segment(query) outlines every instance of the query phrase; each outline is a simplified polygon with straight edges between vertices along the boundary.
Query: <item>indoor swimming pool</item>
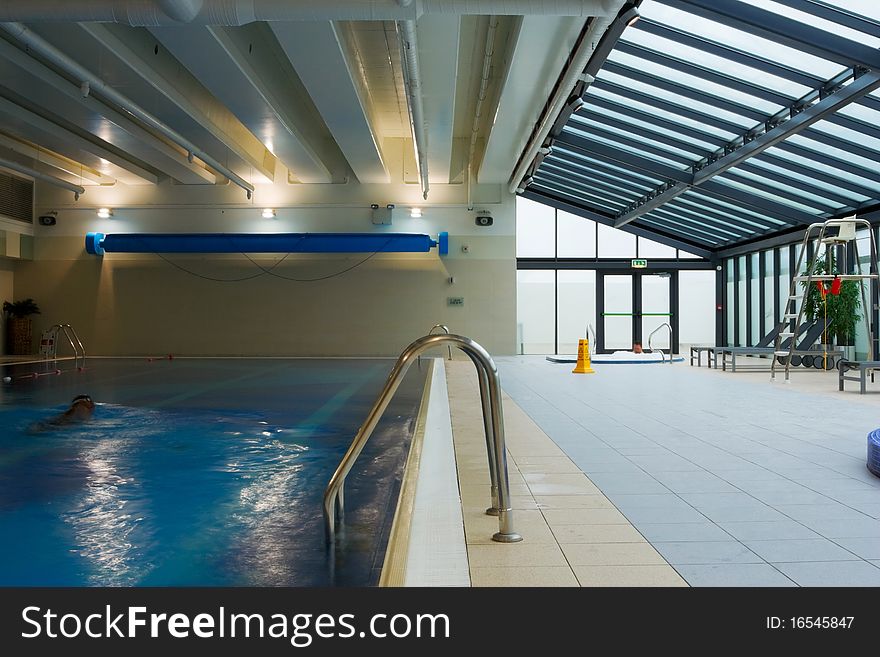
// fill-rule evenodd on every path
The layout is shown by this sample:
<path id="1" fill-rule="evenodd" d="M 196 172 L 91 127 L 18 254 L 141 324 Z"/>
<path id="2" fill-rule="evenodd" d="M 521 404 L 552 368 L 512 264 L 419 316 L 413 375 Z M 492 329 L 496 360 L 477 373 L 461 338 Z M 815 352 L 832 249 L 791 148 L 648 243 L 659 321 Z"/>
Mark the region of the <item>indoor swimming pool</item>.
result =
<path id="1" fill-rule="evenodd" d="M 52 371 L 41 364 L 4 367 L 2 375 L 13 380 L 0 386 L 0 586 L 284 586 L 373 585 L 378 581 L 403 469 L 422 394 L 425 372 L 412 368 L 346 484 L 346 534 L 331 569 L 324 540 L 321 499 L 326 484 L 378 394 L 393 363 L 384 359 L 338 360 L 212 359 L 90 359 L 84 372 L 68 371 L 25 379 L 29 371 Z M 89 394 L 97 404 L 91 422 L 56 426 L 47 421 L 65 410 L 78 394 Z"/>

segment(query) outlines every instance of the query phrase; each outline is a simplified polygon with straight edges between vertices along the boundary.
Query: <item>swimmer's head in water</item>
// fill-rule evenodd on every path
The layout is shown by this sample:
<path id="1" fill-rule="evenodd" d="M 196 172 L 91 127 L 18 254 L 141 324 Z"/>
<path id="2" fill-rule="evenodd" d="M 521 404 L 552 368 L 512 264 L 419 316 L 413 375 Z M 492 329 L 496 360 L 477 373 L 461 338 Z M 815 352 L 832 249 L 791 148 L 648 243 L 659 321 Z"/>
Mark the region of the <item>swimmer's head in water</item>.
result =
<path id="1" fill-rule="evenodd" d="M 72 411 L 76 411 L 90 415 L 95 407 L 95 404 L 89 395 L 82 394 L 73 398 L 69 412 Z"/>

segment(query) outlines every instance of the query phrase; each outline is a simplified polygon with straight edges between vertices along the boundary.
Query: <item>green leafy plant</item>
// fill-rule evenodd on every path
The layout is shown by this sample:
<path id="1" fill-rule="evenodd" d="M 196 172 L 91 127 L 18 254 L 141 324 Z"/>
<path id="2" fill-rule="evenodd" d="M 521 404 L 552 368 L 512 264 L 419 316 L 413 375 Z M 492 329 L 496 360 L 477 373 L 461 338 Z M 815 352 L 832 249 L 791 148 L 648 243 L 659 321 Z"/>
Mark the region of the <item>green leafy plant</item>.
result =
<path id="1" fill-rule="evenodd" d="M 33 314 L 40 314 L 39 308 L 32 298 L 28 298 L 26 299 L 13 302 L 5 301 L 2 308 L 3 312 L 15 318 L 24 318 Z"/>
<path id="2" fill-rule="evenodd" d="M 812 322 L 825 319 L 826 315 L 830 322 L 825 339 L 830 343 L 832 336 L 836 336 L 838 346 L 854 344 L 856 325 L 861 318 L 859 312 L 861 305 L 859 282 L 851 280 L 842 281 L 839 295 L 826 294 L 826 299 L 823 299 L 814 280 L 807 291 L 804 309 L 805 318 Z M 833 253 L 827 260 L 819 260 L 813 271 L 813 276 L 839 273 Z M 826 286 L 830 288 L 830 281 L 825 281 Z M 801 286 L 806 286 L 806 281 L 801 281 Z"/>

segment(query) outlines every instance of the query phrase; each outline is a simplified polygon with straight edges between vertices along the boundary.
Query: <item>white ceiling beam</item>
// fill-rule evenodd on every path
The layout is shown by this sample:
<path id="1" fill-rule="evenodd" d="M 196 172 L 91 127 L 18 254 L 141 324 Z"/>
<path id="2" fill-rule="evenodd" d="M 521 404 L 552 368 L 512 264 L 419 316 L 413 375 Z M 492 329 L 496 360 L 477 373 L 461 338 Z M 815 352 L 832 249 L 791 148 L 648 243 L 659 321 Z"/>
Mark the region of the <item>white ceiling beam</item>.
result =
<path id="1" fill-rule="evenodd" d="M 425 15 L 418 21 L 417 26 L 421 71 L 421 90 L 425 112 L 427 132 L 429 181 L 438 184 L 447 184 L 455 174 L 451 170 L 455 108 L 457 84 L 461 18 L 457 16 L 445 16 Z"/>
<path id="2" fill-rule="evenodd" d="M 3 78 L 4 84 L 38 103 L 44 102 L 35 97 L 41 90 L 40 83 L 44 83 L 63 98 L 68 107 L 71 103 L 85 110 L 90 116 L 88 124 L 81 127 L 98 136 L 115 131 L 114 126 L 131 135 L 141 146 L 132 146 L 131 141 L 124 145 L 136 157 L 182 184 L 214 184 L 219 178 L 197 162 L 189 162 L 185 152 L 148 131 L 130 117 L 100 101 L 92 95 L 84 96 L 80 87 L 4 39 L 0 39 L 0 55 L 30 76 L 24 79 L 12 78 L 7 70 Z M 123 145 L 116 135 L 113 140 Z M 69 108 L 66 113 L 73 115 Z"/>
<path id="3" fill-rule="evenodd" d="M 371 109 L 363 76 L 352 69 L 341 37 L 335 25 L 329 22 L 301 23 L 271 23 L 278 41 L 303 83 L 355 175 L 361 183 L 387 183 L 391 180 L 379 145 L 380 141 L 370 118 Z"/>
<path id="4" fill-rule="evenodd" d="M 509 55 L 497 107 L 478 174 L 479 183 L 507 183 L 521 154 L 525 148 L 532 130 L 539 120 L 543 109 L 576 43 L 584 25 L 584 21 L 567 18 L 540 16 L 526 16 L 522 21 L 518 36 Z"/>
<path id="5" fill-rule="evenodd" d="M 265 25 L 254 24 L 235 29 L 221 27 L 155 28 L 150 30 L 172 54 L 218 99 L 225 104 L 252 133 L 290 170 L 292 177 L 303 183 L 345 182 L 349 174 L 348 166 L 305 89 L 271 32 Z"/>
<path id="6" fill-rule="evenodd" d="M 81 179 L 84 184 L 109 185 L 115 183 L 114 178 L 81 163 L 32 143 L 6 135 L 0 133 L 0 147 L 17 154 L 22 158 L 21 162 L 49 174 L 54 169 L 56 175 L 62 176 L 67 173 L 73 178 Z M 10 159 L 16 159 L 8 152 L 5 156 Z"/>
<path id="7" fill-rule="evenodd" d="M 37 114 L 6 98 L 0 97 L 0 114 L 5 114 L 13 120 L 48 136 L 76 151 L 88 152 L 112 166 L 103 166 L 103 172 L 125 182 L 136 183 L 131 177 L 122 175 L 111 167 L 130 173 L 141 182 L 156 184 L 160 181 L 156 173 L 141 166 L 122 156 L 108 144 L 102 142 L 99 138 L 69 129 L 43 116 Z M 71 156 L 71 151 L 54 147 L 53 149 Z M 40 138 L 30 140 L 43 144 Z"/>
<path id="8" fill-rule="evenodd" d="M 80 26 L 113 56 L 214 138 L 256 172 L 270 181 L 274 181 L 276 158 L 234 115 L 231 111 L 210 93 L 164 49 L 155 49 L 154 37 L 147 31 L 94 23 L 84 23 Z"/>

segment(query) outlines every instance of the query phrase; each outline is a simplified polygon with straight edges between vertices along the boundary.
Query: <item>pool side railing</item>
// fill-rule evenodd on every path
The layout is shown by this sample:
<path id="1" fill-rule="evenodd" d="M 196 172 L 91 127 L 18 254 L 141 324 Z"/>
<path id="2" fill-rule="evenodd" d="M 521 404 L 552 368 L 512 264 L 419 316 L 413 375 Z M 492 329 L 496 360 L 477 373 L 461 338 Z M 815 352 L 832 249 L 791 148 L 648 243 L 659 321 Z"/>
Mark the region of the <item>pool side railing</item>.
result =
<path id="1" fill-rule="evenodd" d="M 443 345 L 454 346 L 464 352 L 475 365 L 480 391 L 491 486 L 491 506 L 485 511 L 489 515 L 497 515 L 499 519 L 499 531 L 492 536 L 493 541 L 508 543 L 522 541 L 522 536 L 514 531 L 512 505 L 509 486 L 500 379 L 496 365 L 487 351 L 473 339 L 453 334 L 425 335 L 414 341 L 401 353 L 390 374 L 381 393 L 330 480 L 323 496 L 323 508 L 327 541 L 330 546 L 335 546 L 337 526 L 344 521 L 344 486 L 345 480 L 374 430 L 412 363 L 426 350 Z"/>

